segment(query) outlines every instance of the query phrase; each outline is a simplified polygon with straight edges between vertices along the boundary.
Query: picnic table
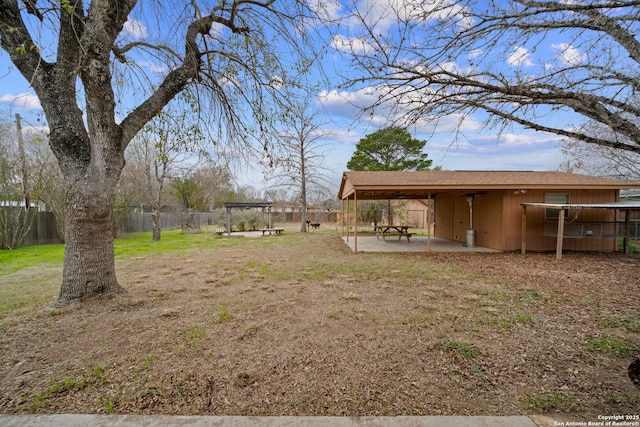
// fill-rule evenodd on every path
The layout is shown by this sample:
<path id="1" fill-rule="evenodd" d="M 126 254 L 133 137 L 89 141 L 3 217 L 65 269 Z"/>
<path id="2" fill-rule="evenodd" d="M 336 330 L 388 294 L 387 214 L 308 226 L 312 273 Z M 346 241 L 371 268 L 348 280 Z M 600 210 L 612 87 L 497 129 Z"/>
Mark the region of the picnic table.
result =
<path id="1" fill-rule="evenodd" d="M 402 237 L 406 237 L 408 242 L 410 242 L 410 238 L 412 234 L 408 232 L 409 226 L 403 225 L 374 225 L 374 231 L 376 232 L 376 236 L 378 240 L 381 236 L 385 241 L 386 237 L 391 236 L 398 236 L 398 240 L 401 240 Z"/>

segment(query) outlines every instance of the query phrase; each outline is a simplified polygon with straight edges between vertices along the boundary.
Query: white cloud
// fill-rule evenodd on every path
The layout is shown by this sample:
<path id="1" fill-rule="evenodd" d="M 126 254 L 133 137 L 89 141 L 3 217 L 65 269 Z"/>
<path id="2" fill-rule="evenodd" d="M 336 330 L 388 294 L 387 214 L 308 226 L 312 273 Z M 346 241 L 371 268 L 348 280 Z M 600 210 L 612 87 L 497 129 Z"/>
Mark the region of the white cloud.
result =
<path id="1" fill-rule="evenodd" d="M 359 116 L 361 109 L 372 104 L 378 99 L 379 95 L 375 89 L 376 88 L 368 87 L 357 91 L 351 92 L 334 90 L 321 92 L 318 97 L 320 104 L 329 112 L 333 115 L 341 116 L 347 118 L 353 119 Z"/>
<path id="2" fill-rule="evenodd" d="M 123 29 L 124 34 L 136 40 L 145 39 L 148 33 L 147 29 L 140 21 L 133 19 L 129 18 L 124 24 Z"/>
<path id="3" fill-rule="evenodd" d="M 514 47 L 513 51 L 507 58 L 507 63 L 512 66 L 526 66 L 526 67 L 535 65 L 530 58 L 531 54 L 527 48 L 521 47 Z"/>
<path id="4" fill-rule="evenodd" d="M 0 96 L 0 102 L 10 104 L 14 107 L 25 110 L 42 110 L 42 107 L 38 98 L 38 97 L 30 93 L 23 93 L 16 95 L 8 94 Z"/>
<path id="5" fill-rule="evenodd" d="M 561 43 L 559 44 L 552 44 L 552 48 L 557 51 L 559 58 L 565 63 L 571 65 L 576 65 L 582 63 L 587 60 L 587 55 L 582 53 L 576 48 L 569 44 L 565 43 Z"/>
<path id="6" fill-rule="evenodd" d="M 215 39 L 222 35 L 226 27 L 220 23 L 214 22 L 212 25 L 208 35 L 214 38 Z"/>
<path id="7" fill-rule="evenodd" d="M 331 42 L 333 48 L 339 51 L 356 54 L 357 55 L 362 55 L 370 53 L 373 49 L 369 41 L 362 37 L 358 38 L 349 39 L 339 34 L 334 36 Z"/>
<path id="8" fill-rule="evenodd" d="M 466 12 L 466 8 L 462 7 L 454 2 L 441 2 L 417 0 L 359 0 L 356 5 L 356 18 L 352 17 L 348 19 L 347 25 L 358 28 L 363 20 L 367 27 L 377 33 L 384 33 L 398 22 L 414 22 L 434 20 L 439 20 L 450 23 L 460 28 L 469 28 L 474 23 Z"/>
<path id="9" fill-rule="evenodd" d="M 168 70 L 167 66 L 163 65 L 158 65 L 151 63 L 147 61 L 140 61 L 136 64 L 141 67 L 146 68 L 151 72 L 153 73 L 160 74 L 166 73 Z"/>
<path id="10" fill-rule="evenodd" d="M 280 89 L 284 88 L 285 84 L 285 83 L 284 79 L 280 76 L 276 75 L 274 75 L 268 85 L 275 89 Z"/>
<path id="11" fill-rule="evenodd" d="M 556 170 L 561 162 L 561 155 L 559 147 L 559 137 L 544 133 L 524 131 L 523 133 L 513 133 L 498 135 L 489 135 L 474 137 L 469 140 L 455 143 L 440 140 L 440 143 L 429 141 L 426 148 L 435 164 L 440 164 L 446 169 L 466 170 L 470 169 L 485 170 Z"/>
<path id="12" fill-rule="evenodd" d="M 474 59 L 481 56 L 484 52 L 483 50 L 479 49 L 473 49 L 468 55 L 469 59 Z"/>
<path id="13" fill-rule="evenodd" d="M 328 20 L 334 20 L 340 17 L 342 7 L 339 1 L 335 0 L 310 0 L 308 3 L 309 8 L 315 12 L 321 19 Z"/>

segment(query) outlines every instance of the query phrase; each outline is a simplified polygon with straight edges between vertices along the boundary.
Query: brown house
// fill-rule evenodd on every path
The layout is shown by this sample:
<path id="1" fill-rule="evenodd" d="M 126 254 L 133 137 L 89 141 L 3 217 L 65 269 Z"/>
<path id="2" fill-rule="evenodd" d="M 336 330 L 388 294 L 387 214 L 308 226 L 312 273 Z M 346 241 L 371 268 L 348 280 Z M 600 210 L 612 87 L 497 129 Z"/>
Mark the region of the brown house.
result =
<path id="1" fill-rule="evenodd" d="M 556 249 L 559 216 L 562 212 L 564 248 L 569 250 L 590 251 L 615 251 L 623 216 L 638 215 L 640 204 L 620 205 L 620 189 L 640 188 L 640 183 L 558 172 L 510 171 L 413 171 L 409 172 L 344 172 L 339 193 L 345 211 L 351 210 L 358 200 L 403 199 L 434 200 L 434 211 L 430 218 L 434 225 L 435 237 L 506 251 L 522 249 L 525 237 L 527 250 L 547 251 Z M 522 220 L 526 220 L 524 237 Z"/>

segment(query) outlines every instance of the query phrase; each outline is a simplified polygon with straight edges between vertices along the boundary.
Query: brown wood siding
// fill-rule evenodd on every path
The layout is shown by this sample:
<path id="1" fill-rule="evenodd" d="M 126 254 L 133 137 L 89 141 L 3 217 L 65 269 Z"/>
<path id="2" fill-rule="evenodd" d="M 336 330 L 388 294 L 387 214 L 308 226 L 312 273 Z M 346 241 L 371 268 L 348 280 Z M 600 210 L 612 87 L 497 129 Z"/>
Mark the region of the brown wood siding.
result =
<path id="1" fill-rule="evenodd" d="M 520 203 L 527 202 L 539 202 L 541 203 L 545 201 L 545 191 L 541 190 L 530 190 L 525 193 L 516 194 L 512 191 L 505 191 L 503 200 L 504 210 L 510 214 L 505 215 L 504 228 L 505 232 L 504 249 L 508 251 L 517 250 L 521 249 L 522 231 L 522 208 Z M 527 250 L 536 251 L 550 251 L 555 250 L 555 238 L 544 236 L 544 209 L 538 208 L 535 209 L 527 208 Z"/>
<path id="2" fill-rule="evenodd" d="M 493 191 L 476 196 L 474 202 L 474 217 L 473 226 L 476 231 L 476 245 L 489 248 L 503 250 L 504 230 L 504 220 L 502 198 L 502 191 Z"/>
<path id="3" fill-rule="evenodd" d="M 475 196 L 473 214 L 473 226 L 476 231 L 476 245 L 506 251 L 515 251 L 521 249 L 522 211 L 521 202 L 532 202 L 545 203 L 546 190 L 529 190 L 524 193 L 515 194 L 513 190 L 486 191 L 480 195 Z M 437 194 L 435 198 L 435 237 L 464 242 L 466 238 L 465 230 L 469 227 L 466 193 L 459 191 Z M 555 251 L 557 238 L 544 235 L 545 209 L 528 207 L 527 212 L 527 250 L 536 252 Z M 565 238 L 563 244 L 564 250 L 585 251 L 614 251 L 616 247 L 616 238 Z M 566 193 L 570 195 L 570 203 L 603 203 L 617 201 L 617 190 L 553 190 L 552 193 Z M 570 211 L 567 219 L 567 223 L 573 220 L 583 222 L 612 221 L 616 220 L 614 211 L 607 209 L 586 209 L 578 211 Z"/>
<path id="4" fill-rule="evenodd" d="M 455 192 L 455 194 L 449 193 L 442 193 L 437 195 L 434 199 L 434 215 L 435 221 L 434 236 L 445 239 L 451 240 L 455 240 L 453 224 L 454 226 L 454 211 L 453 200 L 457 197 L 459 197 L 460 192 Z"/>
<path id="5" fill-rule="evenodd" d="M 520 213 L 517 220 L 517 226 L 511 226 L 506 243 L 507 250 L 515 250 L 520 249 L 521 219 L 522 208 L 518 203 L 525 202 L 535 202 L 544 203 L 546 192 L 569 194 L 569 203 L 577 204 L 602 203 L 618 201 L 617 190 L 564 190 L 545 191 L 540 190 L 526 192 L 522 197 L 505 197 L 505 205 L 510 204 L 509 210 L 518 209 Z M 556 237 L 544 235 L 545 219 L 545 208 L 527 207 L 527 251 L 554 251 L 556 247 Z M 568 238 L 563 239 L 563 249 L 578 251 L 614 251 L 616 247 L 616 238 Z M 583 209 L 581 210 L 570 210 L 565 220 L 566 224 L 582 222 L 615 221 L 616 215 L 615 210 L 605 209 Z M 546 221 L 552 223 L 551 227 L 555 229 L 556 220 L 548 219 Z M 569 225 L 565 230 L 567 233 Z"/>

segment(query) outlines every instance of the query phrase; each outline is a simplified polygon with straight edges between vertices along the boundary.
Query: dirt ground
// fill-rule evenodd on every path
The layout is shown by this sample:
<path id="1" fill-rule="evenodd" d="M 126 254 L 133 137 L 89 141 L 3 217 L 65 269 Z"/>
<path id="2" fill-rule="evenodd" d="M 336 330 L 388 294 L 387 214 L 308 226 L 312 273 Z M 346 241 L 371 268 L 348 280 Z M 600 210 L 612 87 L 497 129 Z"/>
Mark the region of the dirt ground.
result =
<path id="1" fill-rule="evenodd" d="M 118 259 L 119 280 L 129 292 L 112 300 L 94 301 L 50 313 L 40 309 L 1 321 L 0 349 L 0 413 L 84 413 L 258 415 L 483 415 L 546 414 L 561 419 L 594 419 L 599 415 L 640 414 L 640 392 L 630 381 L 625 370 L 640 349 L 640 259 L 639 255 L 568 253 L 559 261 L 551 254 L 353 254 L 336 233 L 287 234 L 255 239 L 212 239 L 210 245 L 175 254 Z M 27 269 L 14 274 L 37 277 L 39 271 Z"/>

